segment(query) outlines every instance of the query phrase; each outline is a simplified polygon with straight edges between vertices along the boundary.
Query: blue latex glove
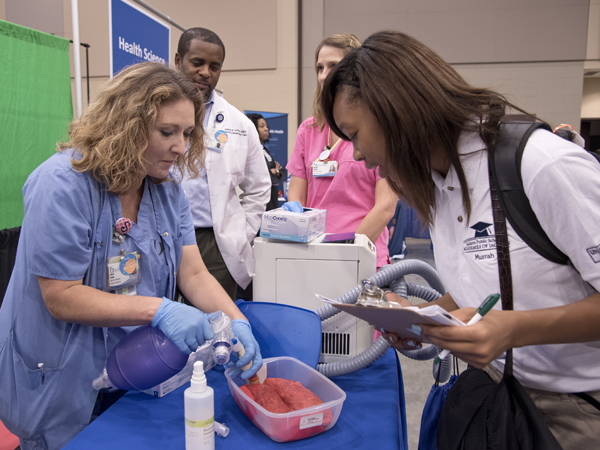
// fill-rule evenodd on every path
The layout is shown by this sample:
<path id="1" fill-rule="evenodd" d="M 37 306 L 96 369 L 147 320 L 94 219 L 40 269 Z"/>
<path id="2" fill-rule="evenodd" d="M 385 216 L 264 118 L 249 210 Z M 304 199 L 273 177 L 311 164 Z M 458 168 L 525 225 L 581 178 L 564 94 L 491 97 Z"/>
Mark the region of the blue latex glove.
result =
<path id="1" fill-rule="evenodd" d="M 281 207 L 285 210 L 291 212 L 302 213 L 304 209 L 300 203 L 296 201 L 285 202 Z"/>
<path id="2" fill-rule="evenodd" d="M 244 347 L 245 353 L 237 362 L 230 362 L 228 367 L 233 367 L 230 373 L 230 377 L 234 378 L 241 375 L 242 379 L 246 380 L 256 374 L 262 365 L 263 364 L 259 346 L 252 333 L 251 327 L 248 321 L 241 319 L 237 319 L 232 322 L 232 330 L 234 335 Z M 243 367 L 249 364 L 252 361 L 252 366 L 243 372 Z"/>
<path id="3" fill-rule="evenodd" d="M 206 341 L 214 338 L 214 333 L 208 319 L 208 315 L 195 308 L 182 303 L 172 301 L 163 296 L 163 300 L 152 320 L 151 325 L 159 329 L 184 353 L 189 354 L 193 352 Z"/>

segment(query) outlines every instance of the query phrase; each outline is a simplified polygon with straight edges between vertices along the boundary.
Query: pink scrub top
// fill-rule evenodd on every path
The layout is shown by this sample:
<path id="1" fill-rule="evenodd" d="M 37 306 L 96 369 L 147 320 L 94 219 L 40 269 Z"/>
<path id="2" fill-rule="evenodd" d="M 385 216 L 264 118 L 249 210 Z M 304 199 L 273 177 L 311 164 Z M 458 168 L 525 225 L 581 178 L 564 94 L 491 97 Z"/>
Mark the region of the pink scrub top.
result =
<path id="1" fill-rule="evenodd" d="M 306 208 L 327 209 L 326 228 L 326 233 L 354 232 L 364 218 L 375 205 L 375 190 L 376 182 L 381 178 L 376 170 L 366 169 L 364 162 L 358 162 L 353 159 L 353 145 L 349 142 L 341 140 L 332 151 L 329 160 L 338 162 L 338 169 L 336 175 L 332 177 L 314 177 L 312 171 L 312 164 L 319 156 L 328 142 L 329 128 L 326 123 L 322 133 L 317 125 L 311 126 L 315 122 L 313 116 L 302 123 L 299 128 L 292 155 L 286 167 L 290 174 L 300 178 L 306 179 L 308 183 Z M 389 233 L 386 226 L 375 243 L 377 254 L 377 268 L 389 263 L 389 255 L 387 243 Z"/>

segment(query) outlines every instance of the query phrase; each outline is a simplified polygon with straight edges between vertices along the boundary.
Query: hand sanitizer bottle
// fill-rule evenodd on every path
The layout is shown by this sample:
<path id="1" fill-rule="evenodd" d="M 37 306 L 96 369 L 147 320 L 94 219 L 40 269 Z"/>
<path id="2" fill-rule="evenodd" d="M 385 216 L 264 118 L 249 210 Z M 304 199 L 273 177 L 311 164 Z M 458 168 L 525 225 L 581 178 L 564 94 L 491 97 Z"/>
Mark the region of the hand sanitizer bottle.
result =
<path id="1" fill-rule="evenodd" d="M 215 446 L 214 429 L 214 392 L 212 388 L 208 387 L 202 361 L 196 361 L 194 364 L 193 373 L 190 387 L 185 390 L 184 395 L 184 408 L 186 443 L 186 450 L 214 450 Z"/>

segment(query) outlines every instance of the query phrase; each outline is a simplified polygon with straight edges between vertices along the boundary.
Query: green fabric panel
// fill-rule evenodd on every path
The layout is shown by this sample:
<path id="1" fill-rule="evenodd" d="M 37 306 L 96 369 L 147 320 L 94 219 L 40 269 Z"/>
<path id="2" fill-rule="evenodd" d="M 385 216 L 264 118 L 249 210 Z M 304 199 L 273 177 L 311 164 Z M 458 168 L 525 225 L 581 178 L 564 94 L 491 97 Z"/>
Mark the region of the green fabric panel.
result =
<path id="1" fill-rule="evenodd" d="M 69 124 L 73 117 L 69 54 L 69 40 L 44 33 L 0 20 L 0 152 L 2 156 L 0 167 L 0 178 L 3 184 L 0 199 L 0 229 L 16 227 L 21 225 L 23 217 L 22 187 L 30 173 L 42 162 L 54 153 L 57 142 L 66 138 Z"/>

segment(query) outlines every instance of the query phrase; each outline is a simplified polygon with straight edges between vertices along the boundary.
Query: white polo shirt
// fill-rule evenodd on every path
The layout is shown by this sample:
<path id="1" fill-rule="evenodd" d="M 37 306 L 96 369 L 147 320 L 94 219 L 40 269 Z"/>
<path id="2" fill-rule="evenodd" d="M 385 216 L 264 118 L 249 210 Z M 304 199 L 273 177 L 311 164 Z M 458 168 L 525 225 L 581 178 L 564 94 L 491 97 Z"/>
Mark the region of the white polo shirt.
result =
<path id="1" fill-rule="evenodd" d="M 522 162 L 522 173 L 525 191 L 542 226 L 555 245 L 570 258 L 579 273 L 571 267 L 553 263 L 540 256 L 525 243 L 507 222 L 510 249 L 515 310 L 527 310 L 559 306 L 577 301 L 600 290 L 600 165 L 584 150 L 543 129 L 533 133 L 526 146 Z M 489 184 L 487 151 L 484 143 L 477 134 L 464 132 L 460 137 L 458 144 L 472 206 L 469 223 L 462 202 L 462 194 L 456 171 L 452 167 L 445 179 L 436 171 L 432 175 L 436 191 L 436 212 L 431 230 L 436 266 L 445 287 L 459 307 L 477 307 L 489 294 L 500 292 Z M 586 343 L 533 346 L 514 349 L 514 368 L 516 376 L 525 386 L 558 392 L 580 392 L 600 389 L 600 341 Z M 493 362 L 498 369 L 503 370 L 504 357 Z"/>

